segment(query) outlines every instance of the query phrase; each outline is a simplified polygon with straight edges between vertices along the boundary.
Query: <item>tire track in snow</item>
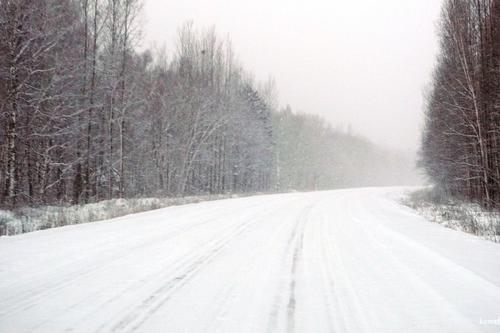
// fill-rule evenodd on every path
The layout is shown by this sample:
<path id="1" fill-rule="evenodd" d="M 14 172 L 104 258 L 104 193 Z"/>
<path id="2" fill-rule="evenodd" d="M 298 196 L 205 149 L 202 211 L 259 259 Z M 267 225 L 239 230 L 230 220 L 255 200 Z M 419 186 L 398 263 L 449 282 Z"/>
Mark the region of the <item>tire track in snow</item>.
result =
<path id="1" fill-rule="evenodd" d="M 242 209 L 230 209 L 232 210 L 221 212 L 216 216 L 207 220 L 202 220 L 198 223 L 192 224 L 186 227 L 172 231 L 167 234 L 158 235 L 153 238 L 148 238 L 133 246 L 107 256 L 100 256 L 98 261 L 75 270 L 61 279 L 50 279 L 45 283 L 37 286 L 35 291 L 30 290 L 12 297 L 3 299 L 2 302 L 9 303 L 10 301 L 10 306 L 0 311 L 0 317 L 18 311 L 25 311 L 37 305 L 38 301 L 56 294 L 60 291 L 79 280 L 107 267 L 110 262 L 114 262 L 133 255 L 139 251 L 143 251 L 147 248 L 158 246 L 158 242 L 166 242 L 191 231 L 199 227 L 227 217 L 230 215 L 239 215 Z M 193 214 L 193 215 L 198 216 L 206 215 L 206 212 Z M 260 204 L 255 204 L 248 207 L 249 208 L 258 207 Z M 94 296 L 89 295 L 88 299 Z M 218 210 L 215 207 L 214 211 Z"/>
<path id="2" fill-rule="evenodd" d="M 338 307 L 338 300 L 335 296 L 336 290 L 335 276 L 331 261 L 332 257 L 328 251 L 328 244 L 334 241 L 329 233 L 327 215 L 321 210 L 319 227 L 320 237 L 317 238 L 319 248 L 317 252 L 318 254 L 318 265 L 322 271 L 322 276 L 324 292 L 323 296 L 325 307 L 326 320 L 329 332 L 345 331 L 346 329 L 342 316 L 332 317 L 334 313 L 339 314 Z M 336 322 L 341 321 L 340 326 Z"/>
<path id="3" fill-rule="evenodd" d="M 176 230 L 166 235 L 161 235 L 154 238 L 148 238 L 133 246 L 123 249 L 116 253 L 109 255 L 100 256 L 98 261 L 75 270 L 61 279 L 52 279 L 42 284 L 37 285 L 35 291 L 29 290 L 9 298 L 5 298 L 1 301 L 12 304 L 7 311 L 0 312 L 0 316 L 19 310 L 28 310 L 33 305 L 37 305 L 36 301 L 50 296 L 65 288 L 76 280 L 86 276 L 102 268 L 104 268 L 111 262 L 122 259 L 127 256 L 132 255 L 139 250 L 142 250 L 148 247 L 155 246 L 159 240 L 165 241 L 174 238 L 199 226 L 208 223 L 218 218 L 209 220 L 205 220 L 199 223 L 180 230 Z M 74 261 L 70 265 L 76 265 Z M 203 214 L 196 214 L 201 216 Z M 46 270 L 50 271 L 51 269 Z"/>
<path id="4" fill-rule="evenodd" d="M 267 332 L 271 333 L 279 330 L 280 323 L 279 320 L 281 316 L 284 317 L 285 325 L 287 332 L 294 332 L 295 328 L 296 294 L 296 285 L 298 266 L 302 254 L 304 231 L 308 217 L 315 204 L 311 203 L 304 208 L 296 220 L 285 249 L 283 263 L 288 263 L 284 269 L 284 274 L 290 278 L 290 280 L 286 287 L 278 289 L 277 293 L 274 300 L 272 309 L 270 314 Z M 286 299 L 282 298 L 288 295 Z"/>
<path id="5" fill-rule="evenodd" d="M 245 262 L 240 264 L 238 270 L 231 273 L 233 277 L 232 282 L 223 287 L 214 299 L 215 310 L 210 318 L 216 318 L 217 320 L 207 324 L 205 327 L 207 332 L 221 332 L 223 330 L 220 324 L 220 318 L 225 318 L 230 310 L 235 306 L 233 302 L 238 298 L 234 293 L 234 291 L 241 287 L 241 281 L 245 279 L 245 272 L 250 272 L 260 266 L 259 260 L 271 253 L 276 241 L 277 236 L 285 230 L 288 222 L 285 218 L 278 224 L 272 224 L 265 227 L 272 226 L 272 230 L 265 233 L 264 240 L 252 251 L 252 255 Z M 274 214 L 283 212 L 277 210 L 272 212 Z"/>
<path id="6" fill-rule="evenodd" d="M 292 260 L 292 264 L 290 274 L 291 279 L 289 287 L 289 296 L 287 308 L 287 332 L 295 332 L 295 321 L 296 299 L 296 285 L 298 265 L 302 255 L 303 247 L 304 227 L 301 234 L 297 236 L 299 239 L 294 250 Z"/>
<path id="7" fill-rule="evenodd" d="M 174 276 L 151 294 L 126 315 L 114 324 L 112 324 L 110 330 L 114 332 L 124 331 L 131 332 L 135 331 L 168 301 L 172 297 L 174 293 L 185 285 L 194 278 L 196 274 L 200 271 L 207 265 L 231 243 L 240 235 L 250 228 L 256 222 L 262 222 L 257 218 L 267 215 L 269 211 L 273 211 L 277 208 L 271 204 L 270 206 L 256 214 L 254 214 L 244 220 L 225 235 L 219 239 L 208 249 L 204 249 L 196 252 L 199 254 L 190 258 L 183 260 L 183 264 L 178 269 L 174 269 Z M 108 325 L 99 328 L 96 332 L 104 330 L 108 330 Z M 181 271 L 182 273 L 175 273 Z"/>

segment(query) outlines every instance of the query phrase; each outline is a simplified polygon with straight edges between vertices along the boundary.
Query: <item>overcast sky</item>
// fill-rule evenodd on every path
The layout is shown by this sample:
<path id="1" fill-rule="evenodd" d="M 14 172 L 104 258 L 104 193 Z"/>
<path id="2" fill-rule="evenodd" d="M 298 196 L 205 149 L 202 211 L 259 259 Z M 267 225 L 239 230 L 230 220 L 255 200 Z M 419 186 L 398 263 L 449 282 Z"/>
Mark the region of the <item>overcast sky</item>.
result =
<path id="1" fill-rule="evenodd" d="M 335 126 L 351 124 L 354 131 L 388 147 L 409 150 L 417 150 L 422 120 L 423 91 L 430 78 L 437 50 L 436 26 L 442 0 L 204 0 L 144 0 L 145 20 L 143 31 L 145 44 L 155 42 L 172 50 L 177 28 L 186 21 L 191 20 L 200 28 L 215 25 L 217 32 L 223 37 L 229 34 L 236 53 L 246 69 L 254 73 L 257 79 L 264 80 L 271 75 L 276 79 L 281 105 L 290 104 L 293 109 L 324 116 Z"/>

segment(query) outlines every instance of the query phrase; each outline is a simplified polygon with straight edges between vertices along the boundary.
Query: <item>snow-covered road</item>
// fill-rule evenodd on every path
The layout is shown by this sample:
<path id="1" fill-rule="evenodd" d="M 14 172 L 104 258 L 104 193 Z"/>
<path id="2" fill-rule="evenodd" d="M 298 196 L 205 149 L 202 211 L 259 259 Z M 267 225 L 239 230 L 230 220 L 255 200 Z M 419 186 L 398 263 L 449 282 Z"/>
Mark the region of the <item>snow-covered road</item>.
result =
<path id="1" fill-rule="evenodd" d="M 119 218 L 114 220 L 60 228 L 0 239 L 0 332 L 257 332 L 451 332 L 500 331 L 500 246 L 426 221 L 394 200 L 404 190 L 375 188 L 324 192 L 258 196 L 173 207 Z"/>

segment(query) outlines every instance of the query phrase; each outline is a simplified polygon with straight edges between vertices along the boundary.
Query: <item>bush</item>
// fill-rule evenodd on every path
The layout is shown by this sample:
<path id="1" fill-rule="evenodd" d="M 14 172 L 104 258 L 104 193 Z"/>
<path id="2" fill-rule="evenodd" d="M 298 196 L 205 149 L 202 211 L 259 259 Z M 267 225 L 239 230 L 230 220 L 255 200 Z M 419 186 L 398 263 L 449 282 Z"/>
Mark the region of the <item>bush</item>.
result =
<path id="1" fill-rule="evenodd" d="M 441 224 L 452 229 L 459 230 L 473 234 L 495 242 L 500 242 L 500 212 L 493 210 L 486 210 L 477 204 L 467 203 L 451 198 L 441 191 L 434 188 L 428 188 L 410 193 L 403 201 L 404 204 L 416 210 L 427 219 Z"/>
<path id="2" fill-rule="evenodd" d="M 84 205 L 64 206 L 48 206 L 36 208 L 32 207 L 25 207 L 11 211 L 0 211 L 0 235 L 14 235 L 38 230 L 42 230 L 69 225 L 92 222 L 109 219 L 126 215 L 172 206 L 199 202 L 237 197 L 236 195 L 214 195 L 210 196 L 201 196 L 170 198 L 149 198 L 127 199 L 113 199 Z"/>

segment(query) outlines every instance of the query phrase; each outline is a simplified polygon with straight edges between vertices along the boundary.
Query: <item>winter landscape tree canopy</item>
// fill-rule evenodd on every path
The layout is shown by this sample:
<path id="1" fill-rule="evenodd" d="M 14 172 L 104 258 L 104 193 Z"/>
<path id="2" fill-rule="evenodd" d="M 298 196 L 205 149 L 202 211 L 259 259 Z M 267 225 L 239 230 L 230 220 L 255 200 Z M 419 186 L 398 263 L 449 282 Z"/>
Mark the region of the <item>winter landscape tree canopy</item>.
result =
<path id="1" fill-rule="evenodd" d="M 440 53 L 426 110 L 426 120 L 423 138 L 420 162 L 433 182 L 448 194 L 481 204 L 486 207 L 500 207 L 500 1 L 492 0 L 471 1 L 455 0 L 445 1 L 440 24 Z"/>
<path id="2" fill-rule="evenodd" d="M 419 181 L 413 170 L 411 155 L 379 147 L 360 135 L 334 127 L 319 116 L 293 113 L 289 107 L 281 109 L 277 99 L 277 86 L 273 79 L 258 84 L 237 59 L 230 40 L 220 38 L 214 28 L 200 29 L 190 22 L 178 26 L 176 40 L 169 52 L 164 47 L 140 50 L 136 47 L 141 37 L 141 2 L 137 0 L 90 0 L 70 1 L 40 0 L 35 7 L 31 1 L 14 0 L 0 2 L 0 49 L 1 101 L 0 155 L 2 163 L 0 170 L 0 202 L 6 207 L 95 202 L 113 198 L 326 189 L 355 186 L 413 184 Z"/>

